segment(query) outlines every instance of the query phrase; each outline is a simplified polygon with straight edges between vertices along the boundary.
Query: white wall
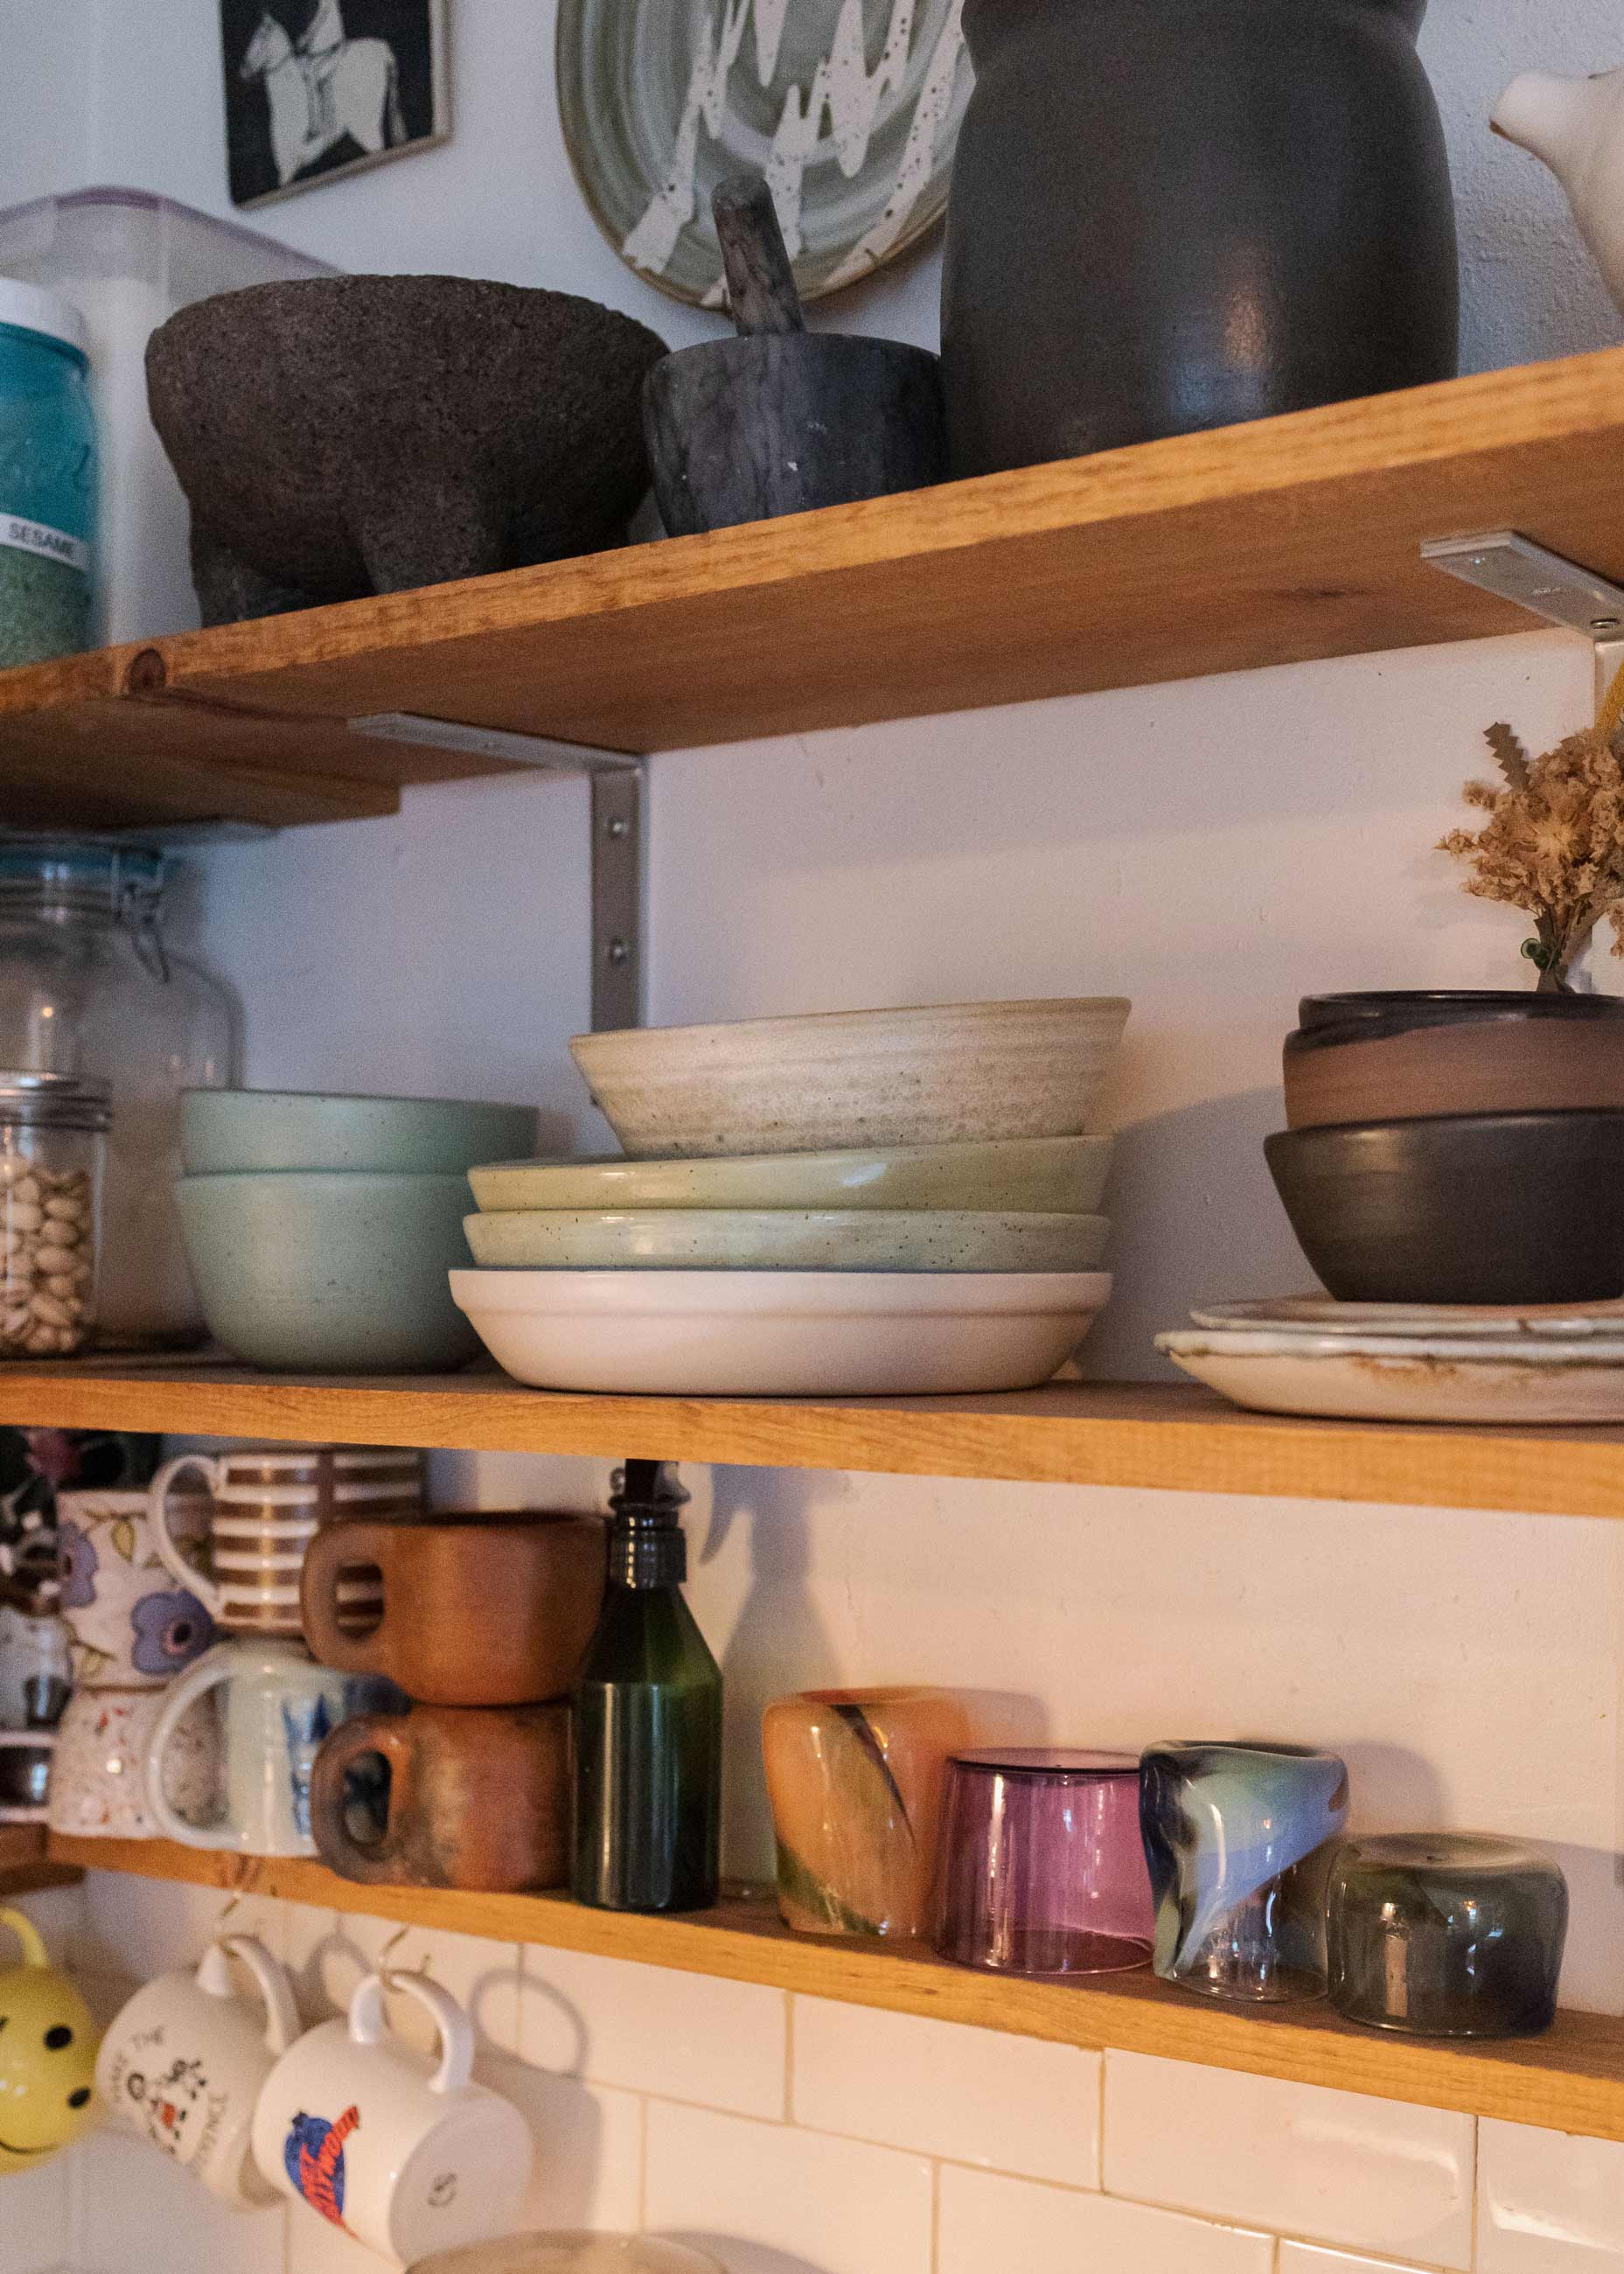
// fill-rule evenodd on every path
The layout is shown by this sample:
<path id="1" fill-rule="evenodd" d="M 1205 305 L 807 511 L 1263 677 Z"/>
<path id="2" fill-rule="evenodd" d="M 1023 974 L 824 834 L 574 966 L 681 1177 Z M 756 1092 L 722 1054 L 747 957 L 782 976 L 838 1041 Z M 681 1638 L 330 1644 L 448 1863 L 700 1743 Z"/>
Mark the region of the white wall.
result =
<path id="1" fill-rule="evenodd" d="M 1120 990 L 1136 998 L 1117 1096 L 1116 1296 L 1091 1353 L 1101 1373 L 1152 1371 L 1149 1337 L 1200 1296 L 1270 1291 L 1307 1280 L 1263 1171 L 1258 1140 L 1279 1119 L 1278 1046 L 1299 992 L 1333 985 L 1519 983 L 1519 919 L 1464 898 L 1434 844 L 1497 717 L 1542 743 L 1587 715 L 1589 656 L 1563 635 L 1527 637 L 663 757 L 651 767 L 650 1016 L 665 1020 L 966 995 Z M 746 1868 L 765 1853 L 753 1724 L 767 1695 L 809 1681 L 931 1677 L 1006 1693 L 1056 1738 L 1135 1745 L 1173 1729 L 1270 1730 L 1343 1747 L 1365 1825 L 1477 1824 L 1530 1833 L 1556 1848 L 1575 1886 L 1568 1998 L 1620 2011 L 1624 1547 L 1613 1527 L 1553 1519 L 730 1470 L 693 1476 L 694 1600 L 729 1679 L 729 1856 Z M 783 2001 L 734 2007 L 719 1991 L 526 1953 L 523 1977 L 552 2020 L 513 2038 L 555 2160 L 545 2213 L 680 2225 L 718 2235 L 732 2274 L 1005 2274 L 1177 2267 L 1181 2274 L 1365 2274 L 1372 2260 L 1534 2274 L 1624 2268 L 1624 2153 L 1370 2105 L 1115 2064 L 1104 2080 L 1104 2144 L 1071 2101 L 1101 2087 L 1034 2050 L 974 2040 L 968 2082 L 953 2034 L 801 2011 L 786 2099 Z M 254 1081 L 537 1096 L 560 1144 L 592 1128 L 561 1043 L 585 1019 L 583 798 L 578 784 L 539 782 L 422 792 L 398 818 L 212 852 L 200 865 L 205 951 L 244 990 Z M 560 150 L 551 85 L 552 8 L 523 0 L 463 0 L 456 10 L 457 137 L 447 149 L 299 197 L 263 216 L 269 230 L 344 265 L 469 270 L 595 292 L 681 340 L 706 328 L 623 271 L 582 208 Z M 1623 47 L 1615 0 L 1569 0 L 1557 25 L 1534 0 L 1440 0 L 1425 41 L 1450 128 L 1463 222 L 1469 365 L 1551 355 L 1620 337 L 1552 182 L 1484 129 L 1488 102 L 1516 66 L 1600 67 Z M 106 4 L 90 171 L 224 210 L 217 56 L 210 0 Z M 99 1882 L 80 1961 L 134 1974 L 172 1961 L 208 1920 L 182 1899 Z M 122 2274 L 154 2231 L 119 2208 L 147 2197 L 128 2157 L 101 2148 L 79 2170 L 80 2254 L 97 2274 Z M 441 1488 L 482 1504 L 599 1500 L 607 1465 L 446 1459 Z M 926 255 L 823 317 L 934 339 L 935 260 Z M 341 2274 L 360 2260 L 305 2221 L 288 2230 L 288 2274 Z M 333 1924 L 283 1912 L 269 1929 L 303 1965 Z M 481 1954 L 441 1938 L 427 1954 L 447 1983 L 472 1979 Z M 282 2227 L 235 2263 L 281 2270 Z M 829 2067 L 880 2086 L 845 2105 Z M 0 30 L 34 14 L 25 0 L 0 0 Z M 229 2263 L 193 2224 L 198 2265 Z"/>

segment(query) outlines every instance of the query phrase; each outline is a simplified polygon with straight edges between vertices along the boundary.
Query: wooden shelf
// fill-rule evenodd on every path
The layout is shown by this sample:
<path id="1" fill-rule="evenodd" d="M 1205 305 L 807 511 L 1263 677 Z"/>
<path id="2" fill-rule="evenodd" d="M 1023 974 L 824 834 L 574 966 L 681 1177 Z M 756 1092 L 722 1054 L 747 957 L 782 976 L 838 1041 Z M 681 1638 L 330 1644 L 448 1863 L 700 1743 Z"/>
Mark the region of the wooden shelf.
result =
<path id="1" fill-rule="evenodd" d="M 495 1371 L 395 1379 L 259 1375 L 222 1363 L 152 1359 L 124 1363 L 90 1359 L 45 1367 L 0 1366 L 0 1424 L 118 1429 L 274 1440 L 402 1444 L 470 1450 L 561 1454 L 1106 1486 L 1624 1518 L 1624 1429 L 1433 1427 L 1284 1419 L 1242 1412 L 1197 1386 L 1057 1382 L 1038 1391 L 997 1397 L 827 1400 L 589 1397 L 528 1390 Z"/>
<path id="2" fill-rule="evenodd" d="M 1608 2139 L 1624 2140 L 1624 2022 L 1569 2012 L 1545 2038 L 1467 2048 L 1359 2030 L 1315 2004 L 1267 2011 L 1211 2004 L 1160 1984 L 1147 1973 L 1101 1977 L 1088 1984 L 1056 1984 L 983 1975 L 897 1947 L 789 1933 L 767 1898 L 738 1896 L 703 1914 L 665 1919 L 589 1910 L 561 1896 L 490 1896 L 354 1886 L 312 1863 L 227 1856 L 168 1844 L 51 1838 L 51 1852 L 62 1864 L 214 1886 L 513 1943 L 588 1952 L 873 2007 L 925 2015 L 1091 2049 L 1126 2050 Z"/>
<path id="3" fill-rule="evenodd" d="M 1422 564 L 1421 541 L 1510 526 L 1596 572 L 1624 578 L 1624 349 L 1614 349 L 810 515 L 125 647 L 0 674 L 0 784 L 11 823 L 109 825 L 221 819 L 283 825 L 392 810 L 403 784 L 508 769 L 500 762 L 363 739 L 342 723 L 354 716 L 404 712 L 641 753 L 1516 631 L 1532 619 Z"/>
<path id="4" fill-rule="evenodd" d="M 43 1825 L 0 1825 L 0 1900 L 7 1900 L 17 1895 L 77 1883 L 82 1877 L 82 1871 L 74 1864 L 48 1857 L 47 1833 Z"/>

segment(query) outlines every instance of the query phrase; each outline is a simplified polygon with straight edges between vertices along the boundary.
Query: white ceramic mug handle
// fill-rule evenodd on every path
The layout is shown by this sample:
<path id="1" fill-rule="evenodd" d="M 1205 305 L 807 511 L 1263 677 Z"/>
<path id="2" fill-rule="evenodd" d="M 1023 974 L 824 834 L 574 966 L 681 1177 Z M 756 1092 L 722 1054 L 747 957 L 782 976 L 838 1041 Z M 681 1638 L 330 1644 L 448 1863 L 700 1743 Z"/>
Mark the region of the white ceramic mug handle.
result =
<path id="1" fill-rule="evenodd" d="M 350 2009 L 350 2034 L 357 2045 L 377 2045 L 387 2033 L 383 2000 L 387 1988 L 409 1993 L 428 2012 L 439 2032 L 442 2056 L 429 2089 L 443 2094 L 462 2090 L 470 2082 L 474 2054 L 474 2030 L 468 2014 L 451 1994 L 420 1975 L 403 1973 L 385 1977 L 370 1974 L 357 1988 Z"/>
<path id="2" fill-rule="evenodd" d="M 235 1995 L 227 1962 L 230 1957 L 239 1960 L 252 1976 L 267 2013 L 265 2042 L 270 2052 L 280 2057 L 301 2033 L 301 2023 L 285 1970 L 258 1939 L 251 1936 L 229 1936 L 217 1939 L 206 1952 L 197 1977 L 199 1986 L 210 1995 L 229 1998 Z"/>
<path id="3" fill-rule="evenodd" d="M 234 1660 L 222 1655 L 217 1645 L 170 1683 L 147 1745 L 142 1767 L 148 1810 L 163 1837 L 198 1849 L 224 1849 L 240 1848 L 241 1840 L 227 1823 L 218 1826 L 197 1826 L 186 1821 L 171 1808 L 163 1790 L 163 1759 L 169 1740 L 184 1713 L 207 1691 L 227 1682 L 233 1669 Z"/>
<path id="4" fill-rule="evenodd" d="M 181 1555 L 169 1527 L 169 1496 L 176 1480 L 189 1470 L 197 1470 L 203 1477 L 211 1497 L 216 1494 L 221 1485 L 222 1463 L 202 1455 L 189 1452 L 166 1463 L 156 1473 L 147 1492 L 148 1510 L 156 1551 L 162 1562 L 177 1582 L 199 1599 L 214 1619 L 220 1618 L 224 1606 L 222 1589 L 210 1578 L 196 1570 Z"/>

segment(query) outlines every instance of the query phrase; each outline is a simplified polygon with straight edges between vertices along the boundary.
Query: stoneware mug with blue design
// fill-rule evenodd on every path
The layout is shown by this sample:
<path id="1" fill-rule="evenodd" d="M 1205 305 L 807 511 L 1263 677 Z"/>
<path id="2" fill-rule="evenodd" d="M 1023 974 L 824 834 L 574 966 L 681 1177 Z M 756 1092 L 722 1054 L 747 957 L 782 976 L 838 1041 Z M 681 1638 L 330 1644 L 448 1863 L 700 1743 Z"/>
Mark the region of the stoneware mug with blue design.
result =
<path id="1" fill-rule="evenodd" d="M 311 1828 L 311 1778 L 316 1754 L 330 1732 L 356 1713 L 400 1710 L 405 1702 L 391 1684 L 347 1675 L 320 1666 L 298 1645 L 271 1638 L 253 1640 L 241 1638 L 218 1644 L 172 1684 L 148 1740 L 144 1763 L 147 1806 L 161 1835 L 195 1848 L 236 1850 L 259 1856 L 312 1856 L 317 1851 Z M 166 1791 L 168 1756 L 191 1709 L 207 1692 L 221 1690 L 221 1767 L 213 1819 L 195 1822 L 178 1813 Z"/>
<path id="2" fill-rule="evenodd" d="M 159 1688 L 191 1665 L 214 1640 L 214 1622 L 194 1587 L 180 1583 L 159 1555 L 146 1492 L 83 1491 L 60 1494 L 57 1507 L 63 1615 L 71 1635 L 76 1683 L 79 1688 Z M 193 1540 L 207 1540 L 210 1508 L 207 1499 L 196 1495 L 184 1505 L 173 1503 L 175 1520 Z"/>

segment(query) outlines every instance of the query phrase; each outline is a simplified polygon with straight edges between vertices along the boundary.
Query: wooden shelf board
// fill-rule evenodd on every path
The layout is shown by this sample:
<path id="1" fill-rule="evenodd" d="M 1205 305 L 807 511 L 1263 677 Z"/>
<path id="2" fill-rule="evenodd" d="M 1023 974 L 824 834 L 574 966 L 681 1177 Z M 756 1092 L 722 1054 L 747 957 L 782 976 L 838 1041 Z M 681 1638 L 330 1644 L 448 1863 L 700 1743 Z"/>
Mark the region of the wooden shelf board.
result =
<path id="1" fill-rule="evenodd" d="M 1041 1390 L 1002 1397 L 827 1400 L 590 1397 L 528 1390 L 495 1371 L 395 1379 L 259 1375 L 223 1363 L 88 1359 L 44 1367 L 0 1366 L 0 1421 L 16 1426 L 124 1429 L 275 1440 L 404 1444 L 470 1450 L 564 1454 L 1107 1486 L 1618 1518 L 1624 1516 L 1624 1431 L 1610 1429 L 1475 1429 L 1293 1419 L 1242 1412 L 1195 1385 L 1055 1383 Z"/>
<path id="2" fill-rule="evenodd" d="M 656 1918 L 587 1909 L 560 1895 L 495 1896 L 355 1886 L 306 1861 L 248 1858 L 162 1843 L 53 1838 L 50 1851 L 62 1864 L 216 1886 L 517 1944 L 583 1951 L 873 2007 L 924 2015 L 1093 2049 L 1127 2050 L 1604 2138 L 1624 2139 L 1624 2021 L 1567 2013 L 1545 2038 L 1474 2047 L 1436 2044 L 1357 2029 L 1313 2004 L 1267 2011 L 1214 2004 L 1168 1988 L 1144 1972 L 1058 1985 L 981 1974 L 901 1948 L 789 1933 L 766 1898 L 736 1897 L 692 1917 Z"/>
<path id="3" fill-rule="evenodd" d="M 21 1894 L 78 1883 L 84 1875 L 77 1864 L 49 1857 L 47 1832 L 43 1825 L 0 1825 L 0 1901 Z"/>
<path id="4" fill-rule="evenodd" d="M 1522 630 L 1529 615 L 1423 565 L 1421 541 L 1508 525 L 1603 575 L 1624 577 L 1624 349 L 1613 349 L 805 516 L 282 616 L 0 674 L 0 781 L 15 819 L 311 821 L 389 808 L 401 785 L 502 766 L 350 735 L 342 721 L 365 713 L 410 712 L 642 753 Z"/>

